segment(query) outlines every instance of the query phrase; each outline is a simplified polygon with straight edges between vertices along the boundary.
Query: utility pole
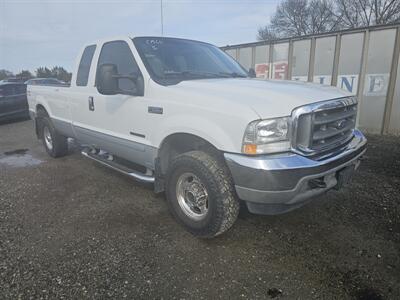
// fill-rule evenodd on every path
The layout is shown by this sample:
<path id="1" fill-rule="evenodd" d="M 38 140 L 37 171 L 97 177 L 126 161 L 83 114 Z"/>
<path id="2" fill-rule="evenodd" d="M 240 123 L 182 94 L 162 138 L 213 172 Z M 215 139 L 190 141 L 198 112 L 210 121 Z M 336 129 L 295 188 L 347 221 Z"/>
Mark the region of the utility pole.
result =
<path id="1" fill-rule="evenodd" d="M 163 28 L 163 0 L 160 0 L 160 4 L 161 20 L 161 36 L 163 36 L 164 29 Z"/>

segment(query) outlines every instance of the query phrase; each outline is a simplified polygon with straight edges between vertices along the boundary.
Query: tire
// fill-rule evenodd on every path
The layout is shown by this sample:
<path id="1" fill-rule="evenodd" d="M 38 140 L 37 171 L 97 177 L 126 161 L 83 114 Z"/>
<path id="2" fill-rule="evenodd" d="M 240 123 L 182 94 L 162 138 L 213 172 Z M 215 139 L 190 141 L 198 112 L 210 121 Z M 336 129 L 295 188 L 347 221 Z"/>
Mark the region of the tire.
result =
<path id="1" fill-rule="evenodd" d="M 168 206 L 172 214 L 189 232 L 198 237 L 207 238 L 211 238 L 221 234 L 226 231 L 233 225 L 237 218 L 239 213 L 239 202 L 235 193 L 233 183 L 229 172 L 225 164 L 207 153 L 200 151 L 192 151 L 177 156 L 171 163 L 168 169 L 166 179 L 166 193 Z M 192 205 L 195 201 L 196 205 Z"/>
<path id="2" fill-rule="evenodd" d="M 61 157 L 67 155 L 68 151 L 68 142 L 66 137 L 58 134 L 53 124 L 50 119 L 47 115 L 41 115 L 39 121 L 40 127 L 39 129 L 40 137 L 45 148 L 47 153 L 52 157 L 55 158 Z"/>

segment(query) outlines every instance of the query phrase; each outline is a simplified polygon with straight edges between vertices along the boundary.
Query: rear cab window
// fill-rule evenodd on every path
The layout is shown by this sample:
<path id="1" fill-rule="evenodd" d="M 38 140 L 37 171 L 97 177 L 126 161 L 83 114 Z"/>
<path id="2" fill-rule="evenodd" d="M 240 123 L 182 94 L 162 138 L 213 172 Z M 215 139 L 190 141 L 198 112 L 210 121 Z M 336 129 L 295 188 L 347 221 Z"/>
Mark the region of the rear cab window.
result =
<path id="1" fill-rule="evenodd" d="M 93 57 L 96 49 L 96 45 L 89 45 L 84 49 L 80 62 L 77 74 L 76 85 L 79 86 L 86 86 L 88 82 L 89 72 L 90 74 L 90 69 Z"/>

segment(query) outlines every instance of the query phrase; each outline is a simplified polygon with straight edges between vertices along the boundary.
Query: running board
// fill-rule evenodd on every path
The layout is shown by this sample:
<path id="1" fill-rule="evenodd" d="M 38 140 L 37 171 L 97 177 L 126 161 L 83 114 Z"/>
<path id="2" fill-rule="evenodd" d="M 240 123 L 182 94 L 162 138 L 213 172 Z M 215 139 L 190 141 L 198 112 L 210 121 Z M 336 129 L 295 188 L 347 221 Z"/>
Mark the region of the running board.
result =
<path id="1" fill-rule="evenodd" d="M 86 157 L 98 162 L 103 165 L 108 167 L 119 172 L 135 179 L 142 182 L 149 183 L 154 183 L 155 179 L 153 176 L 146 175 L 137 171 L 131 169 L 126 167 L 126 166 L 119 164 L 113 161 L 109 161 L 98 156 L 98 155 L 90 153 L 87 149 L 81 150 L 81 154 Z"/>

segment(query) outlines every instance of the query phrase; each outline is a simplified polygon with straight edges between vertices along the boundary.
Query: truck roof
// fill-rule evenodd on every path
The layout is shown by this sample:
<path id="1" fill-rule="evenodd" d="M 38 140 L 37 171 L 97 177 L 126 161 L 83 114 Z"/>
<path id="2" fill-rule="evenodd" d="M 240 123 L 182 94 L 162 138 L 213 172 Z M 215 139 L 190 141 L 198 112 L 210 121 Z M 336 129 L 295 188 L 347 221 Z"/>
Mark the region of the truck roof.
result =
<path id="1" fill-rule="evenodd" d="M 93 41 L 90 43 L 84 44 L 87 45 L 100 44 L 111 41 L 118 40 L 122 40 L 139 38 L 143 38 L 162 39 L 172 39 L 188 41 L 198 42 L 211 45 L 213 44 L 197 40 L 184 38 L 167 36 L 159 36 L 145 35 L 141 36 L 127 35 L 129 36 L 125 35 L 123 36 L 115 36 L 103 38 Z"/>

